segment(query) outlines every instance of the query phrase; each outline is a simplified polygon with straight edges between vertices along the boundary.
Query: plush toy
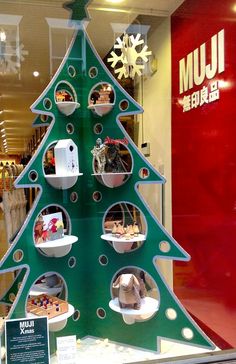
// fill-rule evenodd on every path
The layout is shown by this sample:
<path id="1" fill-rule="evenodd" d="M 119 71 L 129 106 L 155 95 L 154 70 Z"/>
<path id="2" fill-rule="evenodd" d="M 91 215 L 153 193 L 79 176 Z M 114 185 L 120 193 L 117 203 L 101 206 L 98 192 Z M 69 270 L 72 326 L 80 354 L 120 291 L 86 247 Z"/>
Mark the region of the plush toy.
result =
<path id="1" fill-rule="evenodd" d="M 145 287 L 143 282 L 140 278 L 139 281 L 136 276 L 134 274 L 130 274 L 126 273 L 128 274 L 121 274 L 116 280 L 113 284 L 113 288 L 118 288 L 118 296 L 119 304 L 121 308 L 129 308 L 140 309 L 141 305 L 141 298 L 144 298 L 145 294 Z"/>

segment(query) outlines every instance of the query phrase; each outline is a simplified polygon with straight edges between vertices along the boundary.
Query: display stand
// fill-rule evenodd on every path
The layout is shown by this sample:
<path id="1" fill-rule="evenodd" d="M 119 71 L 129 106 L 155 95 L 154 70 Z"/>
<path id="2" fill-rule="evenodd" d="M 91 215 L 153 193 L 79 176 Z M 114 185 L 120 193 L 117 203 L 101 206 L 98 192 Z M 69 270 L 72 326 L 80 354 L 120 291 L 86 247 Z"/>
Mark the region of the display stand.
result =
<path id="1" fill-rule="evenodd" d="M 26 316 L 26 299 L 39 278 L 51 272 L 61 277 L 65 287 L 63 300 L 69 302 L 69 313 L 49 322 L 50 331 L 55 332 L 50 337 L 51 352 L 55 351 L 55 343 L 57 335 L 76 335 L 78 339 L 91 335 L 109 339 L 113 341 L 150 350 L 158 350 L 156 341 L 158 337 L 204 347 L 210 349 L 215 347 L 189 315 L 167 284 L 155 263 L 157 259 L 188 261 L 190 257 L 160 223 L 139 194 L 138 185 L 144 183 L 165 183 L 165 178 L 147 161 L 119 122 L 120 116 L 134 115 L 143 112 L 142 108 L 120 85 L 104 65 L 90 41 L 83 26 L 86 15 L 87 1 L 75 1 L 67 4 L 79 22 L 79 26 L 63 61 L 48 85 L 31 107 L 32 112 L 41 115 L 50 115 L 52 119 L 49 127 L 37 151 L 15 183 L 15 188 L 38 188 L 39 192 L 23 226 L 0 263 L 0 273 L 23 269 L 24 276 L 15 287 L 15 300 L 9 313 L 10 318 Z M 128 173 L 92 176 L 93 171 L 93 157 L 91 153 L 98 137 L 94 124 L 98 121 L 94 113 L 98 114 L 101 127 L 101 138 L 110 137 L 114 144 L 126 138 L 132 160 L 132 175 Z M 54 205 L 65 212 L 65 218 L 69 224 L 68 232 L 74 235 L 68 235 L 58 241 L 52 241 L 35 245 L 33 241 L 35 222 L 40 213 Z M 157 300 L 145 296 L 140 313 L 130 311 L 121 312 L 117 305 L 114 281 L 127 271 L 131 272 L 135 277 L 133 281 L 137 299 L 140 294 L 140 287 L 151 285 L 157 290 Z M 113 219 L 126 219 L 124 226 L 135 223 L 137 216 L 142 227 L 140 241 L 146 241 L 127 254 L 120 254 L 122 241 L 117 242 L 109 238 L 113 245 L 105 244 L 103 234 L 107 216 Z M 80 167 L 83 172 L 83 176 L 79 173 L 74 175 L 68 174 L 73 164 L 67 165 L 68 142 L 61 152 L 65 158 L 61 158 L 65 174 L 55 175 L 45 175 L 43 164 L 45 154 L 56 141 L 69 141 L 78 147 Z M 68 115 L 63 113 L 56 101 L 56 94 L 60 91 L 69 96 L 73 94 L 73 100 L 81 104 L 80 109 L 73 105 Z M 91 97 L 99 97 L 101 102 L 109 97 L 111 102 L 100 106 L 90 104 Z M 130 176 L 124 183 L 120 184 L 122 177 Z M 127 207 L 125 211 L 120 210 L 120 204 Z M 140 329 L 148 334 L 140 335 Z M 88 110 L 88 102 L 93 111 Z M 74 244 L 79 236 L 79 244 Z M 101 84 L 104 90 L 99 90 Z"/>

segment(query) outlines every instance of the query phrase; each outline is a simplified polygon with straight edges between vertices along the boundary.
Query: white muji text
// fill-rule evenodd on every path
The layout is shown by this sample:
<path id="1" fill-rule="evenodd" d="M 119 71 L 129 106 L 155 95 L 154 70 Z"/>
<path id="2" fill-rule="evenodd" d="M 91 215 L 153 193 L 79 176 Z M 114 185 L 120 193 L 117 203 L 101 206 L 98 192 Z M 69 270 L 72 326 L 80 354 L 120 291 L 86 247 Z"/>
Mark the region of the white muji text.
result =
<path id="1" fill-rule="evenodd" d="M 225 63 L 224 40 L 224 29 L 223 29 L 211 37 L 211 41 L 209 45 L 210 50 L 207 49 L 206 43 L 201 44 L 199 48 L 197 48 L 179 61 L 179 93 L 181 94 L 193 88 L 195 85 L 198 86 L 202 84 L 206 78 L 210 80 L 214 78 L 216 74 L 222 73 L 225 69 Z M 207 63 L 207 50 L 210 55 L 210 63 Z"/>

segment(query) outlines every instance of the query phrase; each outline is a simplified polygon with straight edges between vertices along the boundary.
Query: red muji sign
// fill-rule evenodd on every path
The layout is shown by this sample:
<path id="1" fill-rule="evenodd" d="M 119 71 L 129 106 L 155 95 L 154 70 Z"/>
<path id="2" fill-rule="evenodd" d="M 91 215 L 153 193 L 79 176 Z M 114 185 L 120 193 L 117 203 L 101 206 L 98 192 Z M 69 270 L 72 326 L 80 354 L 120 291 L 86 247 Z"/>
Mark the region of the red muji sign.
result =
<path id="1" fill-rule="evenodd" d="M 236 302 L 234 298 L 234 287 L 236 287 L 236 147 L 235 137 L 236 133 L 236 109 L 235 105 L 236 85 L 236 29 L 235 22 L 236 14 L 233 9 L 234 2 L 230 0 L 186 0 L 183 4 L 173 15 L 171 20 L 172 64 L 172 190 L 173 234 L 176 239 L 192 257 L 188 264 L 181 262 L 175 263 L 174 290 L 185 306 L 204 327 L 204 330 L 215 343 L 222 348 L 236 347 Z"/>

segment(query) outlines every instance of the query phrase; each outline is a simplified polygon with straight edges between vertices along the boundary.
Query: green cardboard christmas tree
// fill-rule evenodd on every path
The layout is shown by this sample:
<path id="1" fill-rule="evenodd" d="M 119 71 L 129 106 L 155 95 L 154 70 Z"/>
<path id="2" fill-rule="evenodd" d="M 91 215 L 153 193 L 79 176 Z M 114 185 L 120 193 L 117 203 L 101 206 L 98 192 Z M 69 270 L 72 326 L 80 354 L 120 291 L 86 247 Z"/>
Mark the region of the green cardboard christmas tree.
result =
<path id="1" fill-rule="evenodd" d="M 213 345 L 189 315 L 168 286 L 156 265 L 156 259 L 188 260 L 189 256 L 168 233 L 151 212 L 139 192 L 139 185 L 143 183 L 165 183 L 165 179 L 152 167 L 139 151 L 119 121 L 120 117 L 144 112 L 141 108 L 118 83 L 103 64 L 87 36 L 83 23 L 87 15 L 88 0 L 68 2 L 66 6 L 72 10 L 72 19 L 78 23 L 78 29 L 60 67 L 45 90 L 31 107 L 32 111 L 38 115 L 34 123 L 35 126 L 49 124 L 48 130 L 35 154 L 15 183 L 16 188 L 38 188 L 38 194 L 24 224 L 1 262 L 0 272 L 15 272 L 14 284 L 4 293 L 1 302 L 11 305 L 9 318 L 24 317 L 29 314 L 26 309 L 29 296 L 41 278 L 56 274 L 63 283 L 63 298 L 70 304 L 66 317 L 53 324 L 49 318 L 49 327 L 52 337 L 76 334 L 78 339 L 89 335 L 152 350 L 158 349 L 158 338 L 164 338 L 175 341 L 213 349 Z M 140 275 L 146 283 L 146 289 L 156 293 L 141 299 L 141 310 L 121 308 L 117 304 L 117 293 L 113 284 L 118 275 L 128 273 Z M 63 238 L 37 243 L 35 239 L 36 225 L 45 212 L 55 208 L 63 213 L 65 232 Z M 45 164 L 46 157 L 49 150 L 54 150 L 56 169 L 48 173 Z M 122 237 L 122 233 L 117 232 L 118 226 L 136 224 L 139 230 L 135 237 L 132 231 Z M 111 158 L 109 164 L 107 157 L 109 153 Z M 58 147 L 59 155 L 55 151 Z"/>

